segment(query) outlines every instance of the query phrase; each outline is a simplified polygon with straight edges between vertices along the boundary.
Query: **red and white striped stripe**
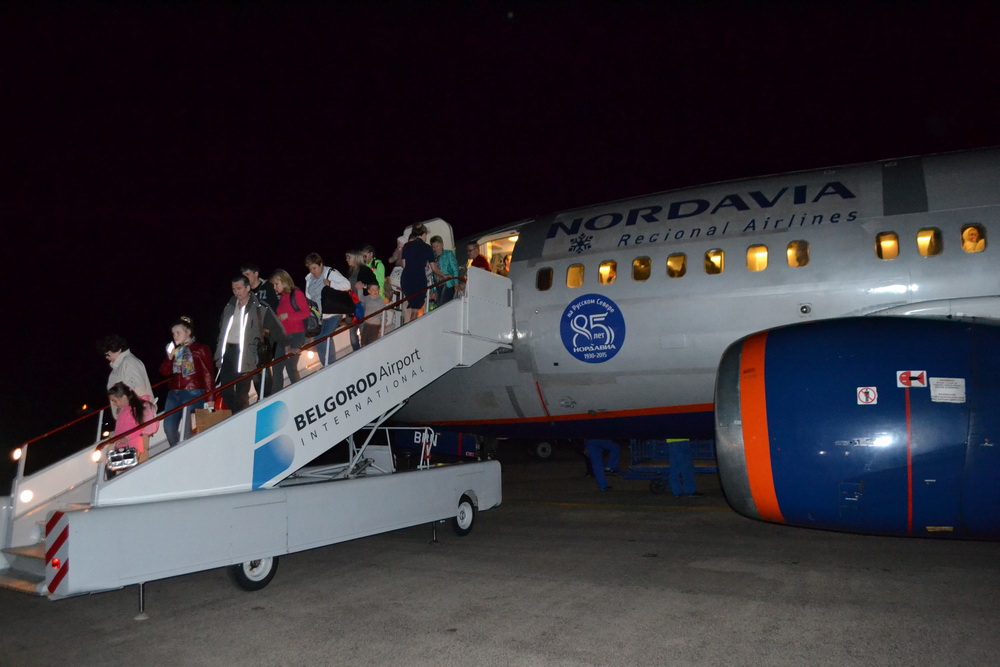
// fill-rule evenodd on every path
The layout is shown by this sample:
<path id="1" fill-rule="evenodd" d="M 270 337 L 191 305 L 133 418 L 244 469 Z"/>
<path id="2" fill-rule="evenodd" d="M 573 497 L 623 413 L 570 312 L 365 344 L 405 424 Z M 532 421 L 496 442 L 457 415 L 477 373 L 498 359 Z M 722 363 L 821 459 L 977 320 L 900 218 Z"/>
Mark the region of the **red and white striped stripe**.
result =
<path id="1" fill-rule="evenodd" d="M 50 595 L 63 593 L 59 588 L 65 581 L 69 566 L 68 552 L 69 522 L 64 512 L 55 511 L 49 519 L 45 527 L 45 544 L 46 548 L 45 557 L 46 587 Z"/>

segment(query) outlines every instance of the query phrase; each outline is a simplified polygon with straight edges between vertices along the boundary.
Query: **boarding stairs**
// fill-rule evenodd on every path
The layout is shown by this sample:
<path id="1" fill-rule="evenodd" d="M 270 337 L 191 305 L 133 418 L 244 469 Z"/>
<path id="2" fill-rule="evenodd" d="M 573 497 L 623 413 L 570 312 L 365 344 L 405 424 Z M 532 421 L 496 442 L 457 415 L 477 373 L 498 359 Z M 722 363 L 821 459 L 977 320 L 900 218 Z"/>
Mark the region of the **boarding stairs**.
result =
<path id="1" fill-rule="evenodd" d="M 471 271 L 463 295 L 308 376 L 171 448 L 152 446 L 149 460 L 110 479 L 105 479 L 103 458 L 95 456 L 93 445 L 31 475 L 17 474 L 9 497 L 0 497 L 0 537 L 3 541 L 0 559 L 0 587 L 43 595 L 46 562 L 45 537 L 64 510 L 116 506 L 249 492 L 274 486 L 393 472 L 392 456 L 387 447 L 367 447 L 370 434 L 390 418 L 410 396 L 455 367 L 470 366 L 491 353 L 512 344 L 512 299 L 509 279 L 483 271 Z M 350 442 L 348 462 L 331 466 L 307 467 L 316 458 L 344 440 Z"/>

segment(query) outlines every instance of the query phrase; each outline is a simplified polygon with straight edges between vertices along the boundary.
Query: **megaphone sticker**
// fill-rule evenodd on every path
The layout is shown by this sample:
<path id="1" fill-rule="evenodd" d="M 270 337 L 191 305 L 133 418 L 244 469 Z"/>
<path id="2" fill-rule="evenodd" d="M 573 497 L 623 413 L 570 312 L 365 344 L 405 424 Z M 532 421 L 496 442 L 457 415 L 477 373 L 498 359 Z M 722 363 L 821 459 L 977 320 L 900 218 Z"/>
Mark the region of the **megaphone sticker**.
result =
<path id="1" fill-rule="evenodd" d="M 923 388 L 927 388 L 927 375 L 926 371 L 920 370 L 909 370 L 896 372 L 897 387 Z"/>

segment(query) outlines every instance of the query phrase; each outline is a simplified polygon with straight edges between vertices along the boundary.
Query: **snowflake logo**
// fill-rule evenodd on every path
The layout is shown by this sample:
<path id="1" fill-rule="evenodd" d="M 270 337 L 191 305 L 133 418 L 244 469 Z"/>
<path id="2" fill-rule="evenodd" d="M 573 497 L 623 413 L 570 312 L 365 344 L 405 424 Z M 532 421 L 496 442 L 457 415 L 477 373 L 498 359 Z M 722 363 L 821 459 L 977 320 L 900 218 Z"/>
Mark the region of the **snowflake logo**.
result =
<path id="1" fill-rule="evenodd" d="M 574 252 L 578 254 L 590 249 L 593 236 L 582 233 L 571 241 L 569 251 Z"/>

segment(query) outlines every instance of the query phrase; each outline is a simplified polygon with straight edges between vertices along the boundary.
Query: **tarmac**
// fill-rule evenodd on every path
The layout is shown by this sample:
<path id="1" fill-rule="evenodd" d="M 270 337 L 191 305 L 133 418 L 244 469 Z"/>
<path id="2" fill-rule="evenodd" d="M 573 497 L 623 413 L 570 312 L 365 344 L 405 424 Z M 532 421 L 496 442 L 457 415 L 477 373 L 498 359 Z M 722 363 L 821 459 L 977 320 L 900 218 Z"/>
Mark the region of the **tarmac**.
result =
<path id="1" fill-rule="evenodd" d="M 500 453 L 504 469 L 504 501 L 500 507 L 479 513 L 470 536 L 458 537 L 448 524 L 438 524 L 438 544 L 432 544 L 428 525 L 282 557 L 275 579 L 263 590 L 250 594 L 235 587 L 221 569 L 146 584 L 146 620 L 137 621 L 137 587 L 54 602 L 0 590 L 0 665 L 638 665 L 996 665 L 1000 648 L 1000 544 L 861 536 L 777 526 L 743 518 L 728 508 L 715 475 L 698 476 L 700 498 L 652 495 L 646 482 L 612 478 L 613 491 L 600 493 L 577 454 L 559 451 L 553 461 L 538 462 L 516 450 Z"/>

